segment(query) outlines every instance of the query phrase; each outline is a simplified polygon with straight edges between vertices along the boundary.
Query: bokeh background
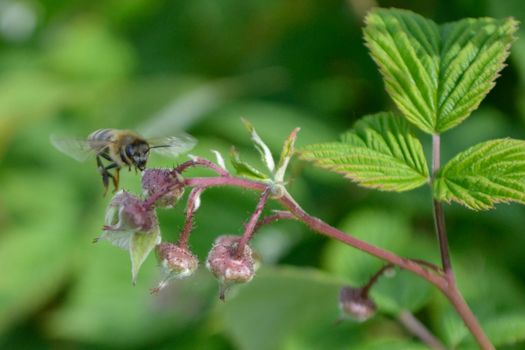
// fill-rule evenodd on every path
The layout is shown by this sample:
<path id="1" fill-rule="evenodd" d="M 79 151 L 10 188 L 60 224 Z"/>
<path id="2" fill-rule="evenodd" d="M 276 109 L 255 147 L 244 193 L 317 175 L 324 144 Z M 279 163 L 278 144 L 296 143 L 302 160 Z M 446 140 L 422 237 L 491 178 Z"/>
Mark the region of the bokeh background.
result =
<path id="1" fill-rule="evenodd" d="M 440 22 L 480 16 L 514 16 L 525 22 L 525 4 L 517 0 L 404 1 L 224 0 L 163 1 L 157 0 L 56 1 L 0 0 L 0 349 L 425 349 L 403 326 L 403 315 L 412 312 L 449 346 L 468 349 L 473 342 L 446 301 L 427 284 L 402 272 L 380 282 L 373 293 L 381 312 L 365 324 L 348 321 L 336 325 L 338 287 L 363 283 L 381 263 L 360 253 L 316 235 L 297 223 L 278 223 L 260 231 L 253 244 L 263 258 L 263 265 L 252 283 L 231 290 L 225 303 L 219 302 L 217 284 L 203 267 L 194 278 L 181 282 L 155 297 L 147 291 L 159 280 L 154 256 L 150 256 L 140 273 L 136 287 L 131 285 L 129 255 L 105 242 L 94 245 L 90 241 L 99 234 L 108 198 L 102 198 L 102 185 L 93 160 L 82 165 L 56 151 L 49 143 L 51 133 L 82 137 L 101 127 L 129 128 L 163 135 L 185 130 L 200 140 L 192 153 L 212 159 L 211 148 L 226 154 L 232 144 L 257 165 L 258 158 L 239 119 L 248 118 L 276 153 L 292 127 L 301 126 L 298 145 L 333 140 L 363 115 L 395 108 L 384 91 L 381 79 L 362 42 L 362 16 L 374 5 L 408 8 Z M 462 291 L 485 327 L 504 349 L 523 349 L 525 330 L 525 209 L 518 205 L 500 205 L 493 211 L 476 213 L 452 204 L 446 210 L 452 256 Z M 355 235 L 406 256 L 438 260 L 431 215 L 430 194 L 427 188 L 401 194 L 367 191 L 295 159 L 288 174 L 290 191 L 307 211 Z M 480 141 L 505 136 L 525 138 L 525 33 L 522 28 L 507 66 L 493 91 L 467 121 L 443 136 L 444 159 Z M 190 245 L 203 262 L 215 236 L 240 233 L 258 198 L 253 192 L 215 188 L 204 193 Z M 160 215 L 164 239 L 175 240 L 182 223 L 183 204 Z M 138 192 L 139 174 L 122 172 L 122 187 Z M 150 166 L 171 167 L 184 159 L 151 158 Z M 429 136 L 421 135 L 428 152 Z"/>

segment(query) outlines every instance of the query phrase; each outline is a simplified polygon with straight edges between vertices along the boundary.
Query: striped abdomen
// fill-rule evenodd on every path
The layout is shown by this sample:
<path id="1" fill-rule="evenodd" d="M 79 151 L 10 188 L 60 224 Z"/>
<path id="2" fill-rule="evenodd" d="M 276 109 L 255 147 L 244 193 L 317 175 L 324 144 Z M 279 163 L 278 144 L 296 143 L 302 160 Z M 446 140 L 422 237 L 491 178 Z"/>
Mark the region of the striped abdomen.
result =
<path id="1" fill-rule="evenodd" d="M 93 141 L 98 142 L 107 141 L 105 142 L 111 141 L 115 133 L 115 129 L 99 129 L 90 134 L 87 139 L 89 141 Z"/>
<path id="2" fill-rule="evenodd" d="M 112 141 L 114 141 L 116 130 L 114 129 L 100 129 L 95 131 L 88 136 L 87 141 L 89 145 L 97 154 L 104 153 L 108 152 L 107 146 L 109 146 Z"/>

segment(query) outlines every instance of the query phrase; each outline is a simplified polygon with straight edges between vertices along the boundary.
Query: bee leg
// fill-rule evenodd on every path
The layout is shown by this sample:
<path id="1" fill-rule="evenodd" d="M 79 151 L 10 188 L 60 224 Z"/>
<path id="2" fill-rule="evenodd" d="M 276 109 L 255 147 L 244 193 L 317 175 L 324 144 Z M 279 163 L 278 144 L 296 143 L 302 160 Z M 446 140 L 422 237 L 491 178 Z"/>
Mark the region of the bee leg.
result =
<path id="1" fill-rule="evenodd" d="M 114 193 L 118 190 L 119 184 L 119 172 L 120 168 L 118 164 L 114 163 L 112 163 L 104 168 L 104 170 L 107 175 L 108 178 L 109 176 L 112 180 L 114 187 Z M 115 173 L 113 174 L 112 174 L 107 170 L 111 170 L 109 169 L 115 169 Z M 106 190 L 107 192 L 107 187 Z"/>
<path id="2" fill-rule="evenodd" d="M 106 196 L 108 190 L 109 184 L 109 178 L 110 174 L 109 173 L 106 169 L 102 163 L 100 156 L 98 156 L 96 157 L 97 165 L 98 169 L 102 177 L 103 185 L 105 190 L 103 196 Z"/>
<path id="3" fill-rule="evenodd" d="M 104 187 L 104 191 L 103 196 L 104 198 L 106 196 L 109 188 L 109 179 L 110 175 L 109 172 L 106 172 L 102 173 L 102 179 Z"/>
<path id="4" fill-rule="evenodd" d="M 118 166 L 115 170 L 114 176 L 113 177 L 114 191 L 115 193 L 118 189 L 119 185 L 120 172 L 119 174 L 120 169 Z"/>

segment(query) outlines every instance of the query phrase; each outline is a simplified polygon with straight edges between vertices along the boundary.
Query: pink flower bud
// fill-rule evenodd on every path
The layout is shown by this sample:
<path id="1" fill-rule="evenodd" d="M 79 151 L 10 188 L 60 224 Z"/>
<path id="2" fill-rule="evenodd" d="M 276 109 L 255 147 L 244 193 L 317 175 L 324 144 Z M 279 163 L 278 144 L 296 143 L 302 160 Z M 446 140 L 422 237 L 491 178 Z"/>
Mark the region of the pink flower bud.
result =
<path id="1" fill-rule="evenodd" d="M 213 246 L 208 255 L 206 266 L 211 271 L 221 284 L 221 299 L 224 299 L 224 292 L 230 285 L 238 283 L 245 283 L 251 281 L 255 274 L 255 261 L 252 250 L 247 244 L 244 248 L 244 250 L 240 256 L 237 255 L 237 247 L 241 237 L 229 235 L 224 235 L 217 238 Z"/>
<path id="2" fill-rule="evenodd" d="M 128 192 L 121 190 L 114 196 L 107 209 L 104 230 L 107 231 L 122 231 L 145 232 L 149 232 L 158 227 L 158 221 L 155 211 L 151 209 L 149 210 L 145 207 L 144 202 L 136 196 Z"/>
<path id="3" fill-rule="evenodd" d="M 366 321 L 375 314 L 377 308 L 375 304 L 367 295 L 363 295 L 363 288 L 343 287 L 340 292 L 340 297 L 339 301 L 341 310 L 344 318 L 350 318 L 360 322 Z"/>
<path id="4" fill-rule="evenodd" d="M 172 208 L 182 196 L 184 192 L 184 187 L 181 175 L 171 169 L 147 169 L 143 171 L 141 181 L 143 190 L 145 191 L 145 195 L 149 197 L 158 195 L 159 197 L 156 202 L 159 207 L 168 208 Z"/>
<path id="5" fill-rule="evenodd" d="M 156 251 L 157 259 L 161 267 L 162 280 L 156 288 L 152 289 L 152 293 L 155 293 L 166 287 L 171 280 L 185 278 L 190 276 L 195 272 L 198 267 L 198 258 L 188 250 L 180 247 L 172 243 L 162 243 L 156 246 Z"/>

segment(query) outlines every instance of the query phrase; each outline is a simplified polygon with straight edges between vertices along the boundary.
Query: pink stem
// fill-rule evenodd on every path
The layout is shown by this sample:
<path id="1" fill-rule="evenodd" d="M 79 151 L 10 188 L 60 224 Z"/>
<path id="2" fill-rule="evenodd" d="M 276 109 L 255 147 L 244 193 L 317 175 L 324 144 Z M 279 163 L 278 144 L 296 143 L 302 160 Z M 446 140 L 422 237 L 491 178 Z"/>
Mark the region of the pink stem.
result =
<path id="1" fill-rule="evenodd" d="M 411 271 L 439 287 L 444 287 L 447 283 L 443 276 L 430 272 L 419 264 L 409 259 L 400 257 L 391 252 L 372 245 L 345 233 L 308 214 L 287 194 L 277 199 L 276 199 L 298 219 L 309 226 L 313 230 L 319 233 L 347 244 L 407 270 Z M 209 187 L 230 186 L 241 187 L 260 191 L 264 191 L 267 187 L 267 184 L 247 179 L 232 177 L 217 177 L 213 178 L 193 178 L 185 180 L 185 185 L 193 187 Z"/>
<path id="2" fill-rule="evenodd" d="M 258 222 L 254 229 L 254 232 L 256 232 L 263 226 L 272 223 L 272 222 L 277 221 L 284 219 L 297 219 L 293 214 L 288 211 L 275 211 L 274 214 L 265 217 L 258 221 Z"/>
<path id="3" fill-rule="evenodd" d="M 198 157 L 185 162 L 177 166 L 174 170 L 179 173 L 181 173 L 190 168 L 195 166 L 199 166 L 207 168 L 214 171 L 219 175 L 225 177 L 231 175 L 227 171 L 209 160 Z"/>
<path id="4" fill-rule="evenodd" d="M 195 210 L 196 202 L 200 199 L 198 199 L 201 194 L 205 189 L 201 187 L 194 187 L 190 193 L 187 203 L 186 213 L 186 217 L 184 225 L 177 244 L 180 247 L 186 249 L 188 248 L 188 243 L 190 234 L 193 227 L 193 219 Z"/>
<path id="5" fill-rule="evenodd" d="M 354 237 L 329 225 L 321 220 L 308 214 L 286 193 L 281 197 L 276 199 L 298 219 L 307 225 L 313 230 L 321 234 L 344 243 L 374 256 L 406 270 L 410 271 L 423 278 L 434 285 L 443 292 L 454 306 L 456 310 L 482 349 L 492 350 L 494 348 L 490 341 L 483 331 L 474 315 L 466 303 L 458 290 L 453 278 L 450 278 L 451 274 L 444 275 L 439 271 L 430 272 L 422 266 L 420 262 L 401 257 L 391 252 L 375 246 Z M 224 176 L 225 177 L 203 178 L 192 178 L 184 180 L 184 185 L 192 187 L 202 187 L 235 186 L 260 191 L 266 190 L 268 186 L 264 183 L 236 177 Z"/>
<path id="6" fill-rule="evenodd" d="M 245 228 L 243 235 L 240 240 L 237 249 L 237 255 L 240 259 L 244 251 L 245 246 L 251 238 L 253 234 L 259 218 L 262 212 L 267 201 L 268 197 L 270 193 L 270 189 L 266 188 L 262 193 L 260 197 L 259 201 L 254 212 Z"/>

